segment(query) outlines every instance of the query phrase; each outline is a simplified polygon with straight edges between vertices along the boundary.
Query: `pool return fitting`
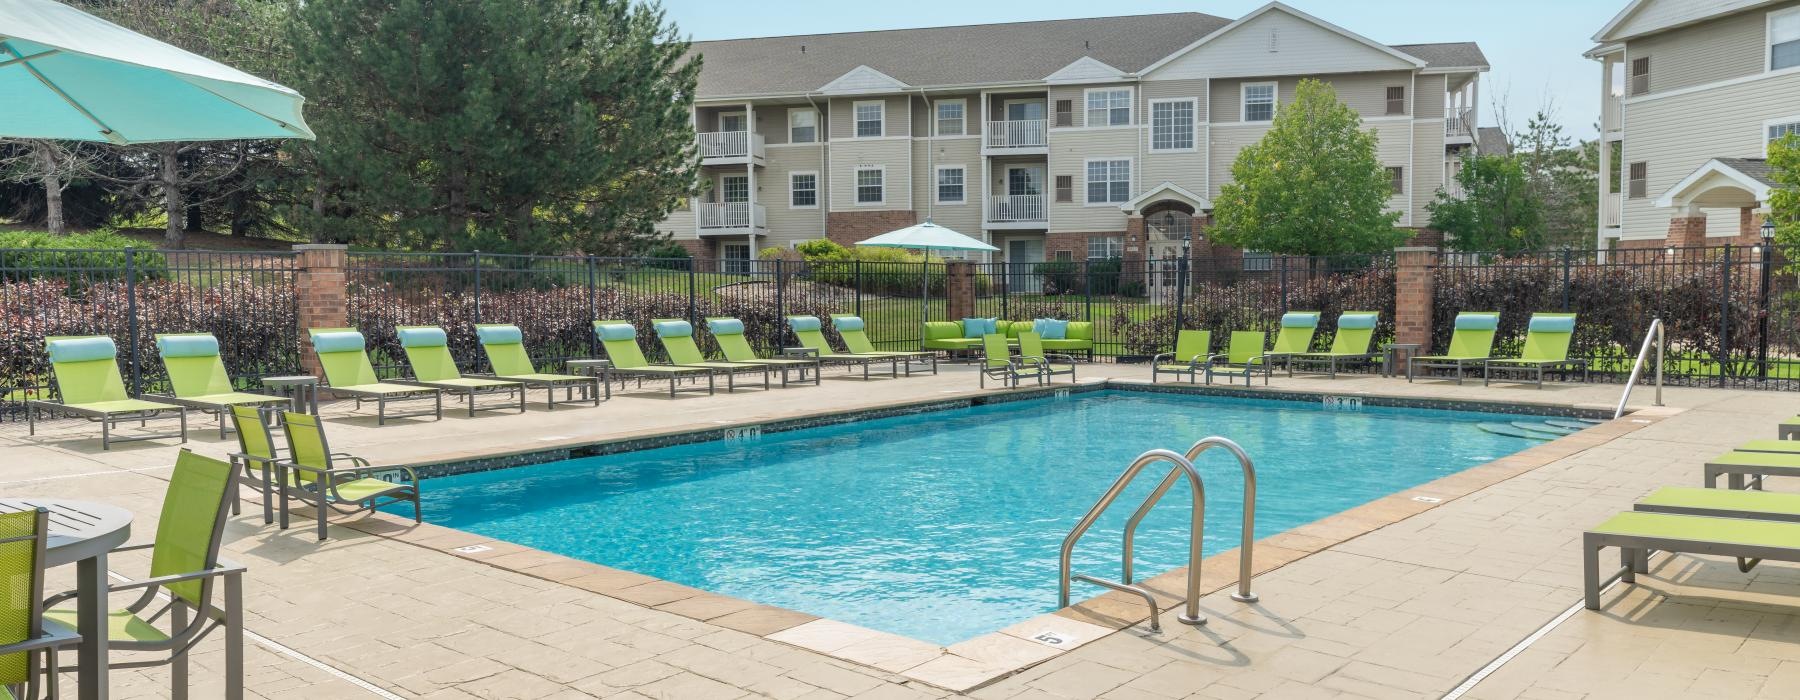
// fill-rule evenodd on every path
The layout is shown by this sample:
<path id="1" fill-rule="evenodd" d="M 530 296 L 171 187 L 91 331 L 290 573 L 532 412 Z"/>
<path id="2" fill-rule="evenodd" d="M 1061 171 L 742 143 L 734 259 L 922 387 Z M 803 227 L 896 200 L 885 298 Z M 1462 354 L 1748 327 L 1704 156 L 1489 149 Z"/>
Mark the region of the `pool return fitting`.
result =
<path id="1" fill-rule="evenodd" d="M 1073 528 L 1062 544 L 1059 565 L 1059 607 L 1069 607 L 1071 581 L 1076 580 L 1140 596 L 1150 608 L 1150 630 L 1160 632 L 1159 609 L 1155 597 L 1149 590 L 1133 582 L 1133 550 L 1135 529 L 1173 485 L 1185 476 L 1194 494 L 1190 517 L 1189 560 L 1187 571 L 1185 608 L 1177 619 L 1188 625 L 1205 625 L 1208 619 L 1199 612 L 1204 514 L 1204 483 L 1193 462 L 1202 454 L 1213 447 L 1223 447 L 1235 456 L 1242 470 L 1244 481 L 1243 519 L 1237 591 L 1231 594 L 1232 599 L 1249 604 L 1259 599 L 1251 590 L 1256 478 L 1253 462 L 1241 447 L 1229 439 L 1215 436 L 1197 441 L 1184 455 L 1163 448 L 1147 451 L 1134 460 Z M 1071 572 L 1072 553 L 1077 542 L 1146 467 L 1164 461 L 1173 466 L 1129 519 L 1123 533 L 1121 582 Z"/>

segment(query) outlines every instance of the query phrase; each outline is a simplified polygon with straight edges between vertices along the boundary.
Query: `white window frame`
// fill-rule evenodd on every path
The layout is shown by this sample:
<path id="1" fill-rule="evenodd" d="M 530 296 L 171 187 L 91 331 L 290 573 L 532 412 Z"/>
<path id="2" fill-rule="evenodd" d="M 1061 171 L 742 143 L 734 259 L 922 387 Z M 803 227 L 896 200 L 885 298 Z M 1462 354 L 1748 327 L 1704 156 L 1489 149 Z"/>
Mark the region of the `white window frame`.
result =
<path id="1" fill-rule="evenodd" d="M 947 164 L 935 166 L 932 184 L 932 195 L 934 203 L 942 205 L 959 205 L 966 204 L 968 200 L 969 179 L 967 166 L 960 164 Z M 960 199 L 952 200 L 942 199 L 942 173 L 948 170 L 960 171 L 962 175 L 962 195 Z"/>
<path id="2" fill-rule="evenodd" d="M 818 111 L 810 107 L 800 107 L 787 109 L 787 142 L 796 144 L 805 143 L 820 143 L 819 118 Z M 794 134 L 796 117 L 804 114 L 811 114 L 813 118 L 813 138 L 809 141 L 795 141 Z"/>
<path id="3" fill-rule="evenodd" d="M 1279 110 L 1279 81 L 1264 81 L 1262 82 L 1245 82 L 1240 85 L 1240 123 L 1268 123 L 1273 121 Z M 1270 116 L 1269 120 L 1249 120 L 1248 115 L 1248 108 L 1250 104 L 1247 97 L 1249 89 L 1255 87 L 1267 87 L 1271 88 Z"/>
<path id="4" fill-rule="evenodd" d="M 788 199 L 789 209 L 818 209 L 821 189 L 820 175 L 819 171 L 790 171 L 788 179 L 789 183 L 789 195 Z M 813 180 L 813 205 L 794 205 L 794 178 L 798 176 L 811 176 Z"/>
<path id="5" fill-rule="evenodd" d="M 1134 159 L 1130 157 L 1096 157 L 1083 160 L 1081 191 L 1083 192 L 1083 206 L 1090 207 L 1116 206 L 1122 203 L 1130 201 L 1136 172 Z M 1110 201 L 1110 187 L 1108 201 L 1094 201 L 1089 198 L 1089 187 L 1092 182 L 1089 176 L 1091 163 L 1104 162 L 1108 163 L 1122 161 L 1126 163 L 1126 192 L 1124 198 L 1114 201 Z M 1116 182 L 1111 179 L 1105 182 Z"/>
<path id="6" fill-rule="evenodd" d="M 720 111 L 715 117 L 720 133 L 735 133 L 724 130 L 723 123 L 726 117 L 734 116 L 743 118 L 745 126 L 743 132 L 747 133 L 754 130 L 750 122 L 747 110 L 734 110 L 730 111 Z"/>
<path id="7" fill-rule="evenodd" d="M 1800 71 L 1800 65 L 1793 66 L 1777 69 L 1773 67 L 1773 31 L 1776 20 L 1789 15 L 1800 15 L 1800 6 L 1767 12 L 1765 18 L 1765 40 L 1763 46 L 1765 72 L 1779 72 Z"/>
<path id="8" fill-rule="evenodd" d="M 1124 251 L 1124 237 L 1120 235 L 1096 234 L 1087 237 L 1086 242 L 1085 261 L 1122 259 Z M 1102 257 L 1094 257 L 1093 252 L 1095 241 L 1104 241 L 1103 246 L 1109 251 L 1117 249 L 1118 255 L 1110 255 Z"/>
<path id="9" fill-rule="evenodd" d="M 1198 97 L 1188 97 L 1186 98 L 1160 98 L 1148 100 L 1147 107 L 1149 130 L 1149 150 L 1153 153 L 1196 153 L 1199 139 Z M 1157 105 L 1166 103 L 1187 103 L 1190 107 L 1190 119 L 1189 146 L 1184 148 L 1157 148 L 1156 143 L 1155 109 Z"/>
<path id="10" fill-rule="evenodd" d="M 968 100 L 964 98 L 934 100 L 932 107 L 932 133 L 936 136 L 964 136 L 969 134 L 968 124 L 969 120 Z M 941 105 L 956 104 L 960 106 L 962 127 L 960 131 L 955 133 L 945 133 L 941 130 L 942 120 L 939 110 Z"/>
<path id="11" fill-rule="evenodd" d="M 852 120 L 850 137 L 863 139 L 874 138 L 881 138 L 886 136 L 886 100 L 864 100 L 852 102 Z M 864 136 L 860 134 L 860 126 L 861 120 L 859 114 L 860 108 L 871 105 L 878 107 L 880 114 L 880 133 L 874 136 Z"/>
<path id="12" fill-rule="evenodd" d="M 732 175 L 720 175 L 718 191 L 720 195 L 719 203 L 724 204 L 740 203 L 745 204 L 751 203 L 751 183 L 749 175 Z M 734 202 L 728 199 L 728 183 L 734 181 L 742 181 L 744 200 Z"/>
<path id="13" fill-rule="evenodd" d="M 1113 86 L 1109 87 L 1086 88 L 1083 92 L 1083 125 L 1087 128 L 1126 128 L 1135 125 L 1135 113 L 1136 99 L 1135 90 L 1129 86 Z M 1101 92 L 1107 93 L 1122 92 L 1127 93 L 1126 118 L 1124 124 L 1111 124 L 1111 117 L 1110 96 L 1109 105 L 1106 109 L 1108 116 L 1107 124 L 1094 125 L 1091 120 L 1089 113 L 1094 110 L 1091 106 L 1091 95 Z"/>
<path id="14" fill-rule="evenodd" d="M 851 185 L 851 201 L 854 206 L 886 206 L 886 167 L 882 165 L 864 165 L 854 167 Z M 867 202 L 861 200 L 860 174 L 872 171 L 881 173 L 881 199 L 877 201 Z"/>
<path id="15" fill-rule="evenodd" d="M 1768 149 L 1768 145 L 1773 141 L 1769 137 L 1769 129 L 1775 126 L 1787 124 L 1793 124 L 1800 125 L 1800 115 L 1793 115 L 1791 116 L 1767 120 L 1763 122 L 1759 138 L 1763 145 L 1765 158 L 1767 157 Z M 1800 128 L 1795 131 L 1800 132 Z"/>
<path id="16" fill-rule="evenodd" d="M 1403 165 L 1384 165 L 1383 170 L 1389 182 L 1390 188 L 1390 199 L 1400 197 L 1405 197 L 1410 195 L 1410 190 L 1411 178 L 1407 168 Z M 1398 192 L 1392 191 L 1392 181 L 1393 183 L 1392 171 L 1397 169 L 1400 171 L 1400 188 Z"/>

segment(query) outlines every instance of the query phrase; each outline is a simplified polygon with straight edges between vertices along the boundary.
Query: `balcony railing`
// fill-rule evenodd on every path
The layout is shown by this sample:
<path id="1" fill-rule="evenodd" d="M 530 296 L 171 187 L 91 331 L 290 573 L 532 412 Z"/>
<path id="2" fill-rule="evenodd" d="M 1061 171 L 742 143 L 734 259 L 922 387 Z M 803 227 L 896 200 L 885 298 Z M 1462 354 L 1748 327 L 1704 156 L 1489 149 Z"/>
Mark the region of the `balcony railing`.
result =
<path id="1" fill-rule="evenodd" d="M 1006 195 L 992 198 L 989 222 L 1028 222 L 1047 221 L 1047 213 L 1045 197 L 1041 195 Z"/>
<path id="2" fill-rule="evenodd" d="M 1016 148 L 1043 148 L 1047 146 L 1047 120 L 1031 120 L 988 121 L 985 144 L 989 148 L 1001 149 Z"/>
<path id="3" fill-rule="evenodd" d="M 1473 137 L 1474 119 L 1473 110 L 1463 110 L 1462 112 L 1449 115 L 1446 121 L 1446 137 Z"/>
<path id="4" fill-rule="evenodd" d="M 1606 193 L 1602 199 L 1601 205 L 1602 227 L 1615 228 L 1620 226 L 1621 218 L 1621 198 L 1619 193 Z"/>
<path id="5" fill-rule="evenodd" d="M 698 147 L 702 158 L 745 158 L 753 155 L 760 157 L 764 152 L 764 139 L 762 135 L 744 131 L 729 131 L 725 132 L 705 132 L 697 134 Z"/>
<path id="6" fill-rule="evenodd" d="M 733 229 L 766 228 L 766 209 L 761 205 L 751 205 L 747 203 L 702 203 L 697 205 L 696 212 L 700 229 Z"/>

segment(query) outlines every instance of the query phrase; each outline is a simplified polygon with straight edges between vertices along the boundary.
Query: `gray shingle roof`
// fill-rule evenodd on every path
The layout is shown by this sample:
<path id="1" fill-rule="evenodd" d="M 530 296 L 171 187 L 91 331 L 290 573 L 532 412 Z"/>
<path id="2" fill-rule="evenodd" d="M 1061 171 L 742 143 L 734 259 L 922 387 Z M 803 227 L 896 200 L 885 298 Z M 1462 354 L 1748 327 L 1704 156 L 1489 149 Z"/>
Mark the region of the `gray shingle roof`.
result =
<path id="1" fill-rule="evenodd" d="M 867 65 L 909 85 L 931 87 L 1037 81 L 1085 55 L 1126 72 L 1136 72 L 1229 24 L 1233 20 L 1199 13 L 1162 14 L 741 39 L 695 42 L 692 50 L 705 58 L 697 95 L 702 98 L 736 95 L 785 94 L 813 91 L 858 66 Z M 1473 43 L 1412 45 L 1395 48 L 1424 60 L 1434 67 L 1487 67 L 1485 58 Z"/>
<path id="2" fill-rule="evenodd" d="M 1479 153 L 1486 155 L 1509 155 L 1512 150 L 1511 145 L 1501 127 L 1478 127 L 1476 137 L 1476 148 Z"/>
<path id="3" fill-rule="evenodd" d="M 1780 186 L 1771 178 L 1771 170 L 1766 159 L 1730 158 L 1716 158 L 1719 162 L 1767 185 L 1773 187 Z"/>

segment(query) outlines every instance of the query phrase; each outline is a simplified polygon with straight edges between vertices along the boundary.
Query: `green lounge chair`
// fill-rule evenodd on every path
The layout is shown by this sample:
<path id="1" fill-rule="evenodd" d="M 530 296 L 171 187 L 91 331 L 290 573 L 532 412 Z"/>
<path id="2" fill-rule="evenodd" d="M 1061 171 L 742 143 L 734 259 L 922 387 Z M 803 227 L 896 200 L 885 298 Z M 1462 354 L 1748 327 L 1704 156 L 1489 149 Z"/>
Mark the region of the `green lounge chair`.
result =
<path id="1" fill-rule="evenodd" d="M 1043 341 L 1036 331 L 1026 331 L 1020 333 L 1018 337 L 1020 349 L 1018 360 L 1022 366 L 1034 366 L 1038 368 L 1044 383 L 1052 383 L 1056 375 L 1069 375 L 1072 383 L 1076 383 L 1076 371 L 1075 360 L 1071 355 L 1045 352 Z"/>
<path id="2" fill-rule="evenodd" d="M 133 654 L 128 661 L 112 663 L 115 669 L 170 664 L 174 698 L 186 698 L 190 649 L 215 629 L 224 629 L 224 697 L 230 700 L 242 699 L 244 678 L 243 567 L 219 557 L 229 499 L 235 492 L 233 467 L 227 462 L 200 455 L 182 448 L 169 480 L 152 544 L 119 547 L 112 554 L 150 549 L 148 578 L 109 584 L 107 594 L 131 593 L 138 596 L 134 602 L 108 615 L 108 648 Z M 68 591 L 46 599 L 47 618 L 72 627 L 78 615 L 75 609 L 54 607 L 77 598 L 77 591 Z M 167 660 L 142 660 L 143 652 L 168 652 Z M 83 658 L 81 664 L 97 662 Z"/>
<path id="3" fill-rule="evenodd" d="M 698 385 L 692 389 L 682 389 L 678 386 L 684 379 L 705 377 L 706 381 L 705 391 L 710 395 L 715 393 L 715 370 L 704 367 L 691 367 L 675 365 L 652 365 L 644 357 L 637 343 L 635 326 L 625 321 L 597 321 L 592 324 L 611 365 L 603 369 L 604 381 L 610 382 L 616 376 L 622 379 L 637 378 L 641 387 L 642 379 L 667 379 L 669 383 L 669 396 L 674 399 L 678 391 L 699 391 Z"/>
<path id="4" fill-rule="evenodd" d="M 1286 367 L 1289 377 L 1293 375 L 1292 357 L 1309 352 L 1320 320 L 1321 312 L 1298 311 L 1283 314 L 1273 346 L 1264 356 L 1264 361 L 1272 364 L 1279 361 Z"/>
<path id="5" fill-rule="evenodd" d="M 862 366 L 864 380 L 869 379 L 869 365 L 874 362 L 885 361 L 890 364 L 890 377 L 899 377 L 899 358 L 894 356 L 859 355 L 846 353 L 840 353 L 833 349 L 823 334 L 820 319 L 810 316 L 788 316 L 787 321 L 790 328 L 800 343 L 800 349 L 824 364 L 847 366 Z"/>
<path id="6" fill-rule="evenodd" d="M 1189 376 L 1190 383 L 1196 383 L 1211 355 L 1210 331 L 1202 330 L 1182 330 L 1178 332 L 1175 352 L 1156 355 L 1152 361 L 1152 379 L 1154 384 L 1163 373 L 1179 376 Z"/>
<path id="7" fill-rule="evenodd" d="M 240 449 L 228 456 L 238 476 L 239 494 L 244 486 L 263 495 L 265 525 L 273 522 L 274 494 L 278 488 L 275 479 L 276 464 L 282 459 L 280 449 L 276 446 L 269 424 L 280 412 L 276 410 L 253 405 L 235 405 L 230 408 Z M 235 493 L 230 499 L 233 516 L 241 512 L 241 497 Z M 236 469 L 241 463 L 242 471 Z"/>
<path id="8" fill-rule="evenodd" d="M 1800 440 L 1800 416 L 1795 417 L 1784 421 L 1778 425 L 1778 438 L 1786 440 Z"/>
<path id="9" fill-rule="evenodd" d="M 1263 374 L 1266 386 L 1269 382 L 1270 366 L 1265 350 L 1266 334 L 1259 331 L 1232 331 L 1226 354 L 1215 354 L 1209 358 L 1202 369 L 1205 375 L 1205 383 L 1210 384 L 1215 375 L 1227 376 L 1228 383 L 1234 382 L 1234 378 L 1241 375 L 1245 378 L 1247 387 L 1251 385 L 1252 375 L 1258 372 Z"/>
<path id="10" fill-rule="evenodd" d="M 1334 378 L 1342 362 L 1360 361 L 1366 364 L 1381 356 L 1373 350 L 1374 335 L 1379 319 L 1379 313 L 1371 311 L 1347 311 L 1340 314 L 1331 346 L 1328 351 L 1319 353 L 1306 352 L 1293 355 L 1289 359 L 1290 377 L 1295 364 L 1325 366 L 1329 377 Z"/>
<path id="11" fill-rule="evenodd" d="M 1750 441 L 1735 447 L 1733 451 L 1744 452 L 1755 452 L 1800 454 L 1800 440 L 1768 439 L 1761 439 Z"/>
<path id="12" fill-rule="evenodd" d="M 1479 366 L 1491 359 L 1491 352 L 1499 318 L 1498 312 L 1460 312 L 1456 318 L 1452 338 L 1447 352 L 1442 355 L 1429 355 L 1409 357 L 1407 367 L 1408 382 L 1413 382 L 1416 367 L 1435 368 L 1455 368 L 1458 385 L 1463 384 L 1465 367 Z"/>
<path id="13" fill-rule="evenodd" d="M 1004 388 L 1016 388 L 1023 379 L 1030 378 L 1041 384 L 1046 380 L 1041 366 L 1024 364 L 1012 353 L 1005 334 L 993 333 L 983 336 L 983 354 L 980 365 L 979 386 L 984 389 L 986 379 L 993 378 L 1000 380 Z"/>
<path id="14" fill-rule="evenodd" d="M 288 500 L 292 498 L 315 506 L 317 535 L 320 541 L 327 539 L 327 510 L 348 514 L 374 509 L 393 503 L 412 502 L 416 522 L 421 522 L 419 482 L 415 471 L 408 467 L 372 467 L 366 460 L 331 451 L 317 416 L 289 411 L 283 414 L 283 424 L 288 444 L 288 459 L 277 461 L 275 480 L 280 497 L 280 527 L 288 528 Z M 350 461 L 351 467 L 337 467 L 338 460 Z"/>
<path id="15" fill-rule="evenodd" d="M 599 377 L 538 372 L 522 342 L 522 332 L 517 326 L 504 324 L 476 324 L 475 329 L 494 376 L 504 380 L 517 382 L 529 388 L 542 388 L 546 390 L 546 406 L 551 411 L 559 404 L 576 402 L 575 389 L 580 389 L 581 401 L 591 401 L 592 405 L 598 406 L 603 395 Z M 565 391 L 564 401 L 558 401 L 555 394 L 559 387 Z"/>
<path id="16" fill-rule="evenodd" d="M 30 399 L 26 401 L 29 434 L 35 435 L 35 419 L 39 411 L 73 414 L 101 424 L 103 449 L 110 449 L 110 443 L 178 437 L 184 444 L 187 440 L 186 407 L 175 404 L 131 398 L 126 392 L 117 362 L 117 349 L 111 338 L 104 336 L 59 336 L 46 338 L 46 346 L 56 383 L 57 400 Z M 174 412 L 180 424 L 179 432 L 147 434 L 118 438 L 112 436 L 113 425 L 136 421 L 141 427 L 150 419 L 166 419 L 165 412 Z"/>
<path id="17" fill-rule="evenodd" d="M 727 317 L 707 318 L 708 330 L 727 361 L 738 363 L 761 364 L 780 370 L 783 388 L 789 384 L 789 371 L 799 371 L 798 382 L 805 382 L 810 372 L 814 385 L 820 384 L 819 361 L 808 356 L 777 358 L 759 358 L 745 336 L 744 324 L 739 319 Z"/>
<path id="18" fill-rule="evenodd" d="M 1491 383 L 1494 371 L 1535 374 L 1536 388 L 1542 389 L 1544 372 L 1548 369 L 1564 369 L 1578 367 L 1582 369 L 1584 382 L 1588 377 L 1588 362 L 1583 359 L 1569 359 L 1568 354 L 1577 315 L 1570 313 L 1534 313 L 1528 324 L 1528 334 L 1519 358 L 1495 358 L 1484 361 L 1484 385 Z"/>
<path id="19" fill-rule="evenodd" d="M 938 371 L 938 354 L 934 351 L 883 351 L 877 350 L 867 336 L 863 319 L 855 315 L 835 314 L 831 316 L 832 323 L 850 354 L 900 358 L 905 364 L 906 375 L 910 376 L 913 362 L 923 362 L 929 360 L 931 373 L 935 375 Z"/>
<path id="20" fill-rule="evenodd" d="M 1728 476 L 1728 488 L 1735 490 L 1746 488 L 1760 488 L 1766 476 L 1800 477 L 1800 454 L 1734 451 L 1708 460 L 1703 466 L 1704 484 L 1707 488 L 1714 488 L 1720 475 Z"/>
<path id="21" fill-rule="evenodd" d="M 735 376 L 740 373 L 761 372 L 765 391 L 771 387 L 772 367 L 766 364 L 723 361 L 708 361 L 693 338 L 694 328 L 687 321 L 676 319 L 652 319 L 653 328 L 672 364 L 688 367 L 704 367 L 725 375 L 728 382 L 728 393 L 735 391 Z"/>
<path id="22" fill-rule="evenodd" d="M 55 649 L 79 642 L 80 638 L 74 629 L 44 618 L 42 607 L 48 515 L 47 508 L 35 508 L 0 514 L 0 579 L 9 595 L 0 598 L 0 679 L 0 698 L 37 698 L 39 683 L 46 685 L 49 699 L 58 697 L 58 676 Z"/>
<path id="23" fill-rule="evenodd" d="M 512 380 L 461 376 L 447 345 L 447 335 L 441 328 L 430 326 L 397 326 L 396 331 L 413 375 L 412 379 L 396 382 L 437 389 L 455 395 L 467 403 L 467 415 L 472 418 L 477 410 L 501 410 L 511 408 L 515 398 L 518 412 L 526 413 L 526 386 L 521 382 Z M 477 396 L 503 394 L 508 398 L 506 404 L 477 407 Z"/>
<path id="24" fill-rule="evenodd" d="M 377 405 L 378 427 L 389 417 L 387 410 L 388 403 L 429 399 L 434 403 L 433 409 L 394 414 L 392 418 L 431 415 L 439 421 L 442 417 L 442 392 L 435 388 L 384 382 L 377 377 L 366 352 L 365 339 L 361 333 L 351 328 L 309 328 L 309 337 L 314 351 L 326 375 L 325 390 L 355 399 L 355 409 L 360 410 L 364 401 L 374 401 Z"/>
<path id="25" fill-rule="evenodd" d="M 1737 557 L 1743 571 L 1763 560 L 1800 561 L 1800 523 L 1632 511 L 1620 513 L 1584 533 L 1582 546 L 1584 599 L 1589 610 L 1600 609 L 1600 589 L 1615 578 L 1629 584 L 1635 582 L 1635 574 L 1647 571 L 1648 553 L 1654 550 Z M 1608 546 L 1620 548 L 1622 564 L 1618 572 L 1603 580 L 1600 574 L 1599 551 Z"/>
<path id="26" fill-rule="evenodd" d="M 1687 487 L 1663 487 L 1633 504 L 1636 511 L 1717 517 L 1726 517 L 1794 522 L 1800 522 L 1800 494 Z"/>
<path id="27" fill-rule="evenodd" d="M 226 436 L 228 423 L 224 417 L 235 405 L 287 405 L 290 400 L 286 397 L 235 391 L 221 358 L 217 339 L 209 333 L 186 333 L 182 334 L 160 334 L 155 337 L 159 353 L 169 376 L 173 395 L 151 395 L 160 400 L 182 405 L 216 417 L 220 439 Z"/>

